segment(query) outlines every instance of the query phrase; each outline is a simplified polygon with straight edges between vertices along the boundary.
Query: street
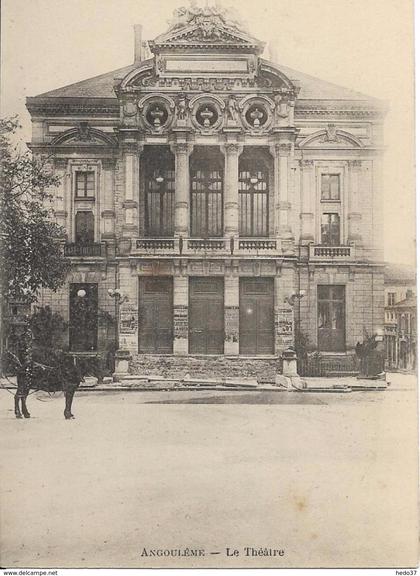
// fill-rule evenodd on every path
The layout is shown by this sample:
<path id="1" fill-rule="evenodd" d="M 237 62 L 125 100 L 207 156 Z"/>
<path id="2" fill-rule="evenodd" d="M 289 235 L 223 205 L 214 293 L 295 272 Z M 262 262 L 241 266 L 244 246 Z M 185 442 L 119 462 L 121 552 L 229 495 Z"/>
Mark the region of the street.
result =
<path id="1" fill-rule="evenodd" d="M 29 396 L 30 420 L 15 420 L 12 396 L 5 390 L 0 390 L 1 454 L 1 566 L 6 567 L 273 567 L 408 566 L 417 563 L 417 407 L 415 376 L 390 374 L 392 384 L 387 391 L 339 393 L 200 391 L 147 392 L 77 392 L 73 407 L 76 420 L 66 421 L 63 416 L 64 401 L 61 395 L 50 398 L 44 392 Z M 171 557 L 150 554 L 150 550 L 181 549 L 204 550 L 204 555 Z M 245 548 L 285 550 L 283 556 L 246 555 Z M 226 548 L 238 550 L 238 555 L 227 555 Z"/>

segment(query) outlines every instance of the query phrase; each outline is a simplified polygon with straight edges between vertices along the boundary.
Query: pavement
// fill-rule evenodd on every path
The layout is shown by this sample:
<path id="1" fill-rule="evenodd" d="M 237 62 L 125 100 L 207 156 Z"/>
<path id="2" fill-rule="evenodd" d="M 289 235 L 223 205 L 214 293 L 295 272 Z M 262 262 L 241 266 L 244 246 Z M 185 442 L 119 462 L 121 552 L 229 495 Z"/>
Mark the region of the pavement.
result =
<path id="1" fill-rule="evenodd" d="M 6 567 L 301 567 L 407 567 L 417 565 L 417 390 L 415 376 L 392 374 L 391 386 L 383 391 L 355 391 L 346 394 L 265 390 L 78 391 L 74 403 L 75 421 L 64 420 L 62 393 L 51 396 L 41 392 L 31 395 L 28 402 L 32 417 L 28 420 L 16 420 L 13 411 L 13 398 L 7 390 L 0 390 L 0 518 L 1 566 Z M 183 551 L 184 556 L 166 556 L 165 550 Z M 268 555 L 269 550 L 284 550 L 284 556 Z M 192 557 L 190 550 L 204 552 Z"/>

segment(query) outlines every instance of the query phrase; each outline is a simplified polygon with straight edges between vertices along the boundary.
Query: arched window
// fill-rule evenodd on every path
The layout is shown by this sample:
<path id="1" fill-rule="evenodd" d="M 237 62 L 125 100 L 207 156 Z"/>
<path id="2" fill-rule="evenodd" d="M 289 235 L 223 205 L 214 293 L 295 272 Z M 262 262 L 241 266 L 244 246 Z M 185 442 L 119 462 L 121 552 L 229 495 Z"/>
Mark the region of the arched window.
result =
<path id="1" fill-rule="evenodd" d="M 146 150 L 144 159 L 145 165 L 145 178 L 146 200 L 145 225 L 147 236 L 158 237 L 171 237 L 174 233 L 174 208 L 175 186 L 175 168 L 173 155 L 167 150 L 162 147 L 155 146 L 151 146 Z"/>
<path id="2" fill-rule="evenodd" d="M 191 222 L 191 236 L 200 238 L 217 237 L 222 236 L 223 232 L 223 173 L 224 167 L 223 156 L 218 150 L 208 147 L 195 150 L 191 158 L 190 164 Z"/>
<path id="3" fill-rule="evenodd" d="M 261 237 L 268 236 L 268 213 L 269 191 L 269 166 L 268 161 L 263 154 L 256 150 L 244 152 L 239 160 L 239 235 L 245 237 Z"/>
<path id="4" fill-rule="evenodd" d="M 75 242 L 79 244 L 92 244 L 94 241 L 94 216 L 93 212 L 89 211 L 77 211 L 75 218 Z"/>

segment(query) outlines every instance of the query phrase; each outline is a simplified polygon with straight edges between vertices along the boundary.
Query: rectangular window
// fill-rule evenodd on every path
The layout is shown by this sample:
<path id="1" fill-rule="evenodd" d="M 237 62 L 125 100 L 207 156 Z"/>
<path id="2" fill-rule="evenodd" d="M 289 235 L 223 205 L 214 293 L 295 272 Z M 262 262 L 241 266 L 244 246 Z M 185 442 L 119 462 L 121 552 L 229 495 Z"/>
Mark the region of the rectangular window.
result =
<path id="1" fill-rule="evenodd" d="M 328 201 L 336 201 L 340 200 L 340 174 L 321 174 L 321 200 Z"/>
<path id="2" fill-rule="evenodd" d="M 239 235 L 243 237 L 264 237 L 268 235 L 268 175 L 266 169 L 252 171 L 248 170 L 245 165 L 244 169 L 240 169 L 239 174 Z"/>
<path id="3" fill-rule="evenodd" d="M 77 171 L 75 174 L 76 187 L 75 185 L 76 193 L 76 198 L 95 198 L 95 171 Z"/>
<path id="4" fill-rule="evenodd" d="M 326 286 L 318 286 L 317 296 L 318 302 L 318 347 L 320 351 L 335 352 L 341 352 L 345 351 L 345 286 L 332 285 Z"/>
<path id="5" fill-rule="evenodd" d="M 393 306 L 395 305 L 395 301 L 396 293 L 390 292 L 389 292 L 387 296 L 387 305 L 389 306 Z"/>
<path id="6" fill-rule="evenodd" d="M 149 171 L 147 175 L 146 186 L 146 232 L 148 236 L 155 237 L 172 237 L 174 233 L 174 212 L 175 190 L 175 173 L 174 169 L 166 169 L 161 171 L 155 170 Z"/>
<path id="7" fill-rule="evenodd" d="M 323 213 L 321 221 L 321 244 L 329 246 L 336 246 L 340 245 L 340 218 L 338 213 Z"/>

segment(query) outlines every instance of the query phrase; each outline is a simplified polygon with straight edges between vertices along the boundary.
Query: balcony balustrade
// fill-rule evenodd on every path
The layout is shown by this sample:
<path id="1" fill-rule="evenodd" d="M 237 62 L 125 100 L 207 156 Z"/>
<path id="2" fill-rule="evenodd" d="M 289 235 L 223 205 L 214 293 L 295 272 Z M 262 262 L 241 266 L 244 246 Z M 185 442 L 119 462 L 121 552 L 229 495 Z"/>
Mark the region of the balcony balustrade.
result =
<path id="1" fill-rule="evenodd" d="M 91 243 L 87 244 L 77 243 L 68 243 L 64 245 L 64 255 L 67 257 L 106 257 L 106 243 Z"/>
<path id="2" fill-rule="evenodd" d="M 175 256 L 182 255 L 215 255 L 226 256 L 230 255 L 245 256 L 272 255 L 277 255 L 279 250 L 278 241 L 274 239 L 262 238 L 241 238 L 237 239 L 229 238 L 167 238 L 163 239 L 153 238 L 141 238 L 133 240 L 132 253 L 142 255 L 162 255 L 166 254 Z"/>
<path id="3" fill-rule="evenodd" d="M 310 245 L 309 250 L 309 256 L 310 260 L 336 260 L 340 261 L 353 260 L 355 256 L 354 246 L 337 246 L 315 245 Z"/>
<path id="4" fill-rule="evenodd" d="M 204 252 L 211 251 L 224 251 L 226 246 L 225 245 L 225 239 L 221 238 L 222 239 L 197 239 L 188 239 L 187 244 L 187 251 L 206 251 Z"/>
<path id="5" fill-rule="evenodd" d="M 278 241 L 274 240 L 250 238 L 248 239 L 239 239 L 238 244 L 239 250 L 264 251 L 272 251 L 277 249 L 277 242 Z"/>

